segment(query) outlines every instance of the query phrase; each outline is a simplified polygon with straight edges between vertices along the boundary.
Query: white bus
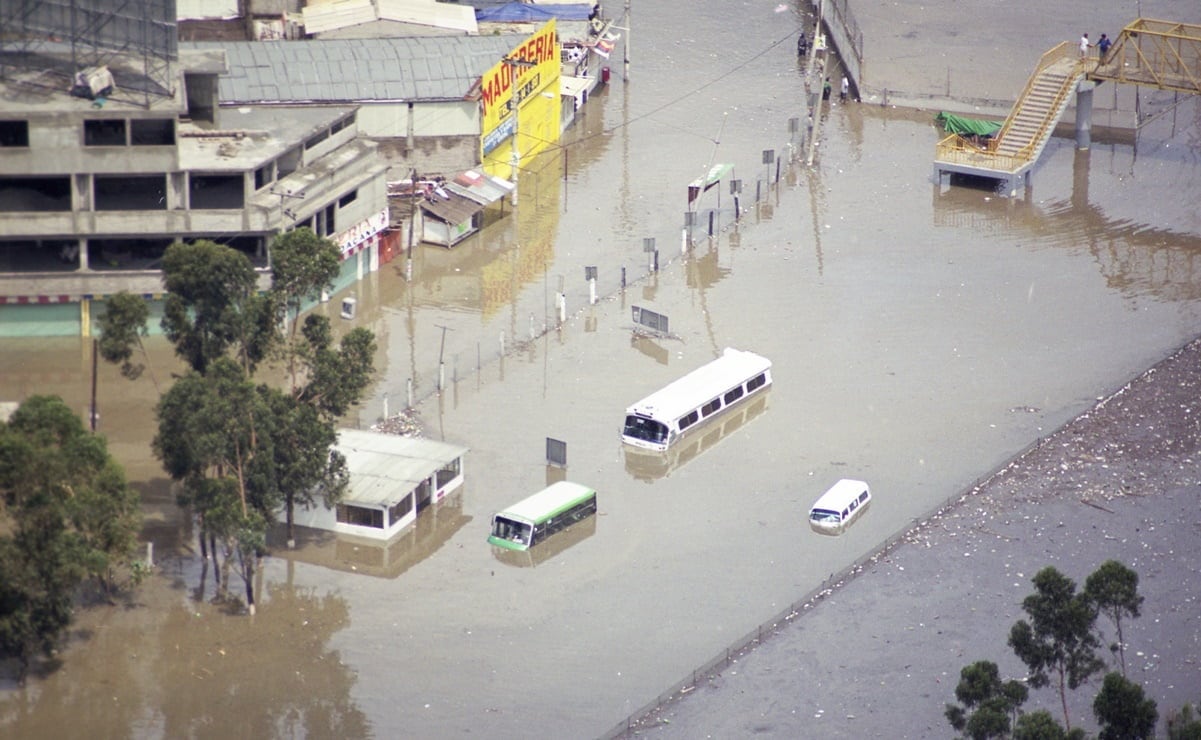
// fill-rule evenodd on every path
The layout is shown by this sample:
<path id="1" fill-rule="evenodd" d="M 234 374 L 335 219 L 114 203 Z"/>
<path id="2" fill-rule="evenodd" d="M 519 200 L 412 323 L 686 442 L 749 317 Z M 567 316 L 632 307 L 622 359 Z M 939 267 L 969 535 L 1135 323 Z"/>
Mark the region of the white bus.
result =
<path id="1" fill-rule="evenodd" d="M 764 392 L 771 386 L 771 361 L 751 352 L 727 347 L 719 358 L 691 372 L 627 408 L 622 436 L 623 442 L 634 447 L 664 452 L 684 434 L 728 409 Z"/>

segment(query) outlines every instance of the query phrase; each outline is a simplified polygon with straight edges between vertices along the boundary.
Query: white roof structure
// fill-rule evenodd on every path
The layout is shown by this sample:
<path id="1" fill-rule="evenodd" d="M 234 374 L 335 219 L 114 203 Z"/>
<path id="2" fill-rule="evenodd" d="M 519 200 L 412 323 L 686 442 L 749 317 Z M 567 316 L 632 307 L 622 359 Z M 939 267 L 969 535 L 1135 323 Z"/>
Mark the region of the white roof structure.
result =
<path id="1" fill-rule="evenodd" d="M 341 429 L 338 433 L 337 449 L 346 457 L 350 483 L 342 502 L 378 506 L 391 505 L 398 502 L 432 474 L 466 453 L 467 447 L 428 439 L 407 437 L 363 430 Z"/>
<path id="2" fill-rule="evenodd" d="M 422 0 L 347 0 L 337 0 L 333 2 L 313 2 L 301 9 L 306 32 L 313 34 L 331 31 L 381 20 L 393 21 L 451 29 L 468 34 L 479 33 L 473 6 Z"/>

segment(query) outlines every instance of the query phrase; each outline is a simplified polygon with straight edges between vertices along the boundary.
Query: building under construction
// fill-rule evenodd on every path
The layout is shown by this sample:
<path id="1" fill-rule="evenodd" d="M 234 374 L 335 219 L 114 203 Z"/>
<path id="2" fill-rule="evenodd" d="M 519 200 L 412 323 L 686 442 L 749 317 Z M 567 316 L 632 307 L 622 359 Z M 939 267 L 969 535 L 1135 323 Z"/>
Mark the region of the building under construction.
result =
<path id="1" fill-rule="evenodd" d="M 162 290 L 160 262 L 166 247 L 175 241 L 212 240 L 246 252 L 267 283 L 272 235 L 304 225 L 341 245 L 344 263 L 337 287 L 347 286 L 378 265 L 379 249 L 388 225 L 385 170 L 373 144 L 359 138 L 355 106 L 261 110 L 253 108 L 221 109 L 217 101 L 218 77 L 227 71 L 223 50 L 178 49 L 175 0 L 5 0 L 0 6 L 0 152 L 0 336 L 89 334 L 104 297 L 125 289 L 155 302 Z"/>

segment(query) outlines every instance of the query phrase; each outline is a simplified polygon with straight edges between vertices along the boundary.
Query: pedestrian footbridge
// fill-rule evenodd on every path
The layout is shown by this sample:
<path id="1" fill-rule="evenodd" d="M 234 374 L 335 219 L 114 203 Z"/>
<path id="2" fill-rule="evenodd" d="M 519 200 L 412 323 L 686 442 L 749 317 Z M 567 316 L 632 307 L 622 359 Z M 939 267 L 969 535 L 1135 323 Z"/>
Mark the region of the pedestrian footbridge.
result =
<path id="1" fill-rule="evenodd" d="M 1140 19 L 1124 27 L 1103 59 L 1096 56 L 1080 57 L 1077 46 L 1067 41 L 1044 54 L 998 134 L 982 144 L 954 133 L 939 141 L 936 147 L 934 174 L 939 181 L 944 173 L 960 173 L 1002 180 L 1005 193 L 1013 193 L 1018 183 L 1028 176 L 1075 93 L 1078 132 L 1091 116 L 1091 92 L 1097 83 L 1106 81 L 1147 86 L 1184 93 L 1201 94 L 1201 25 L 1145 19 Z"/>

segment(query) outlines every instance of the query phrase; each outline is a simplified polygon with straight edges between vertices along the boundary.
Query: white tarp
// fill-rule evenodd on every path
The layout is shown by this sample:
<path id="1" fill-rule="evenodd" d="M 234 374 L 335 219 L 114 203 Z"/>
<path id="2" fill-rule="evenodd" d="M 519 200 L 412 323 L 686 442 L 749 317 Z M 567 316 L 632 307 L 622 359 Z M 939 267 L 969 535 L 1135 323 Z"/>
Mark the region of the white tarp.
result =
<path id="1" fill-rule="evenodd" d="M 468 5 L 436 2 L 432 0 L 378 0 L 377 5 L 370 0 L 336 0 L 332 2 L 312 2 L 303 9 L 303 22 L 307 33 L 317 34 L 381 20 L 428 26 L 461 31 L 467 34 L 478 34 L 474 8 Z"/>
<path id="2" fill-rule="evenodd" d="M 302 15 L 305 31 L 311 35 L 379 20 L 371 0 L 340 0 L 335 2 L 326 2 L 312 3 L 303 8 Z"/>
<path id="3" fill-rule="evenodd" d="M 239 17 L 237 0 L 176 0 L 176 15 L 178 20 L 212 19 L 229 19 Z"/>
<path id="4" fill-rule="evenodd" d="M 452 3 L 435 2 L 431 0 L 378 0 L 379 14 L 380 19 L 459 30 L 469 34 L 478 34 L 475 10 L 472 6 Z"/>

